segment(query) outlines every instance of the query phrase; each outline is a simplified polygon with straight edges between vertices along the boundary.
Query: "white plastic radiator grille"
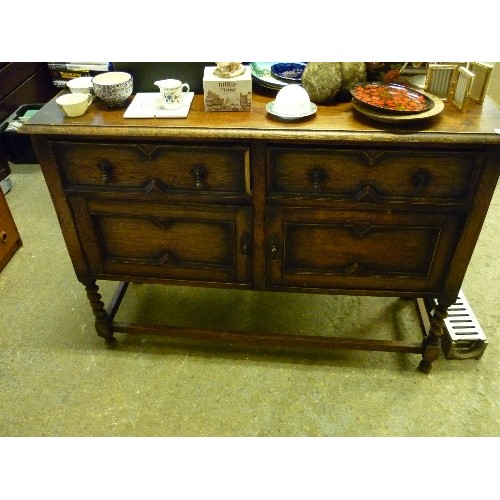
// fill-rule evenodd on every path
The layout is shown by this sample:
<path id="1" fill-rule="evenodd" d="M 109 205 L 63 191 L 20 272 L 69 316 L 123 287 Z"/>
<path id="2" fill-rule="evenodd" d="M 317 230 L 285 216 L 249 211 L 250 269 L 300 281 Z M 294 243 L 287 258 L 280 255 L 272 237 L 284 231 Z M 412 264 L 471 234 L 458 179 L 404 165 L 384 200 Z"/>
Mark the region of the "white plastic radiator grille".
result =
<path id="1" fill-rule="evenodd" d="M 448 310 L 448 316 L 445 320 L 445 324 L 447 332 L 444 332 L 442 339 L 442 346 L 445 357 L 449 359 L 479 359 L 482 355 L 487 345 L 487 338 L 479 323 L 462 290 L 460 290 L 457 300 Z"/>

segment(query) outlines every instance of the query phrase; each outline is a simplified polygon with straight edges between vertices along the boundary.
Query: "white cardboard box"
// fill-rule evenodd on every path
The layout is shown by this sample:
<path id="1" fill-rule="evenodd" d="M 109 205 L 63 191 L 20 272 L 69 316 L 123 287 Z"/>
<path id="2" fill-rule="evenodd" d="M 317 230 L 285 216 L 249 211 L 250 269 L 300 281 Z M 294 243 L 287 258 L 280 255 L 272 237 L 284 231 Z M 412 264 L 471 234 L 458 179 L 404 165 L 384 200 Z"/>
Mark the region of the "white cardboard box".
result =
<path id="1" fill-rule="evenodd" d="M 224 78 L 216 77 L 213 73 L 217 66 L 209 66 L 205 68 L 203 82 L 205 111 L 251 111 L 252 99 L 252 83 L 250 67 L 245 67 L 245 71 L 242 75 L 232 78 Z"/>

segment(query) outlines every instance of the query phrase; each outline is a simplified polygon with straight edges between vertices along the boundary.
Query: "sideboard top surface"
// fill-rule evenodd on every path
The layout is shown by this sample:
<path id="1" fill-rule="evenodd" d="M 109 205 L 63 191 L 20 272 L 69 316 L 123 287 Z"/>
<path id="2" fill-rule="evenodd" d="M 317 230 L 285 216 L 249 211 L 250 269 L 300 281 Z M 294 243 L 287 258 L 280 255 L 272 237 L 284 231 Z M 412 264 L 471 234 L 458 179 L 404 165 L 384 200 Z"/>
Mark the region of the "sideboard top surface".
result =
<path id="1" fill-rule="evenodd" d="M 318 106 L 316 114 L 309 118 L 296 121 L 286 121 L 275 118 L 267 113 L 265 105 L 274 98 L 253 93 L 252 112 L 205 112 L 203 95 L 195 95 L 188 117 L 175 119 L 170 118 L 132 119 L 122 117 L 133 96 L 123 108 L 107 108 L 97 97 L 86 113 L 79 117 L 66 117 L 55 101 L 57 96 L 50 101 L 20 129 L 23 133 L 36 135 L 101 136 L 127 138 L 153 137 L 168 139 L 207 139 L 211 140 L 236 139 L 339 141 L 356 141 L 365 140 L 385 142 L 419 143 L 423 142 L 500 145 L 500 134 L 494 130 L 500 129 L 500 111 L 494 101 L 487 97 L 482 105 L 471 102 L 464 114 L 447 102 L 441 114 L 429 119 L 402 123 L 376 122 L 358 113 L 349 102 Z"/>

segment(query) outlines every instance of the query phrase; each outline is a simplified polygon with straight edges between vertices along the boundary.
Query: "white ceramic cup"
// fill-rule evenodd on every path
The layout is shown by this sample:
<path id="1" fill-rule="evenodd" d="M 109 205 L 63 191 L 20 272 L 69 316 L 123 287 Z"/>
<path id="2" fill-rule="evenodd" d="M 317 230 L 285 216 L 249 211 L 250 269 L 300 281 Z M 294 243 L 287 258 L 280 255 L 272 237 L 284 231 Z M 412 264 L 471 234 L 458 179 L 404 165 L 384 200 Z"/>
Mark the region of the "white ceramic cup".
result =
<path id="1" fill-rule="evenodd" d="M 161 99 L 163 107 L 168 110 L 177 109 L 182 106 L 184 98 L 190 90 L 189 84 L 183 83 L 179 80 L 175 79 L 167 79 L 165 80 L 158 81 L 154 83 L 160 88 Z"/>
<path id="2" fill-rule="evenodd" d="M 77 93 L 92 93 L 90 92 L 93 88 L 92 77 L 80 77 L 69 80 L 66 85 L 72 92 Z"/>
<path id="3" fill-rule="evenodd" d="M 274 102 L 274 109 L 276 113 L 286 116 L 287 115 L 300 115 L 309 112 L 311 108 L 310 98 L 306 90 L 300 84 L 292 84 L 286 86 L 279 90 Z"/>
<path id="4" fill-rule="evenodd" d="M 93 94 L 93 88 L 92 77 L 79 77 L 71 80 L 67 82 L 67 86 L 73 94 L 74 93 Z"/>
<path id="5" fill-rule="evenodd" d="M 70 93 L 59 96 L 56 100 L 56 102 L 63 111 L 70 117 L 75 117 L 83 115 L 85 113 L 92 101 L 92 95 L 88 94 L 80 93 Z"/>

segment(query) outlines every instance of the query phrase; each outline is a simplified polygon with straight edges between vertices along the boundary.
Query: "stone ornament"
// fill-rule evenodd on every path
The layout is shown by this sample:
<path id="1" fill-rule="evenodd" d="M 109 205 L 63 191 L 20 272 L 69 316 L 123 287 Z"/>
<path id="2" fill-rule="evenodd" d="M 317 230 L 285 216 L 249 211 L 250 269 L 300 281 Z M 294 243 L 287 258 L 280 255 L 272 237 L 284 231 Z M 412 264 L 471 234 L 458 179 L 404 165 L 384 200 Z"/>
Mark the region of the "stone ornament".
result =
<path id="1" fill-rule="evenodd" d="M 220 78 L 233 78 L 241 75 L 245 73 L 245 68 L 241 62 L 216 62 L 216 67 L 214 70 L 214 75 Z"/>
<path id="2" fill-rule="evenodd" d="M 329 103 L 350 97 L 349 88 L 356 83 L 366 80 L 366 70 L 365 63 L 361 62 L 309 62 L 306 66 L 302 75 L 302 85 L 308 93 L 312 102 L 317 104 L 324 103 Z"/>

